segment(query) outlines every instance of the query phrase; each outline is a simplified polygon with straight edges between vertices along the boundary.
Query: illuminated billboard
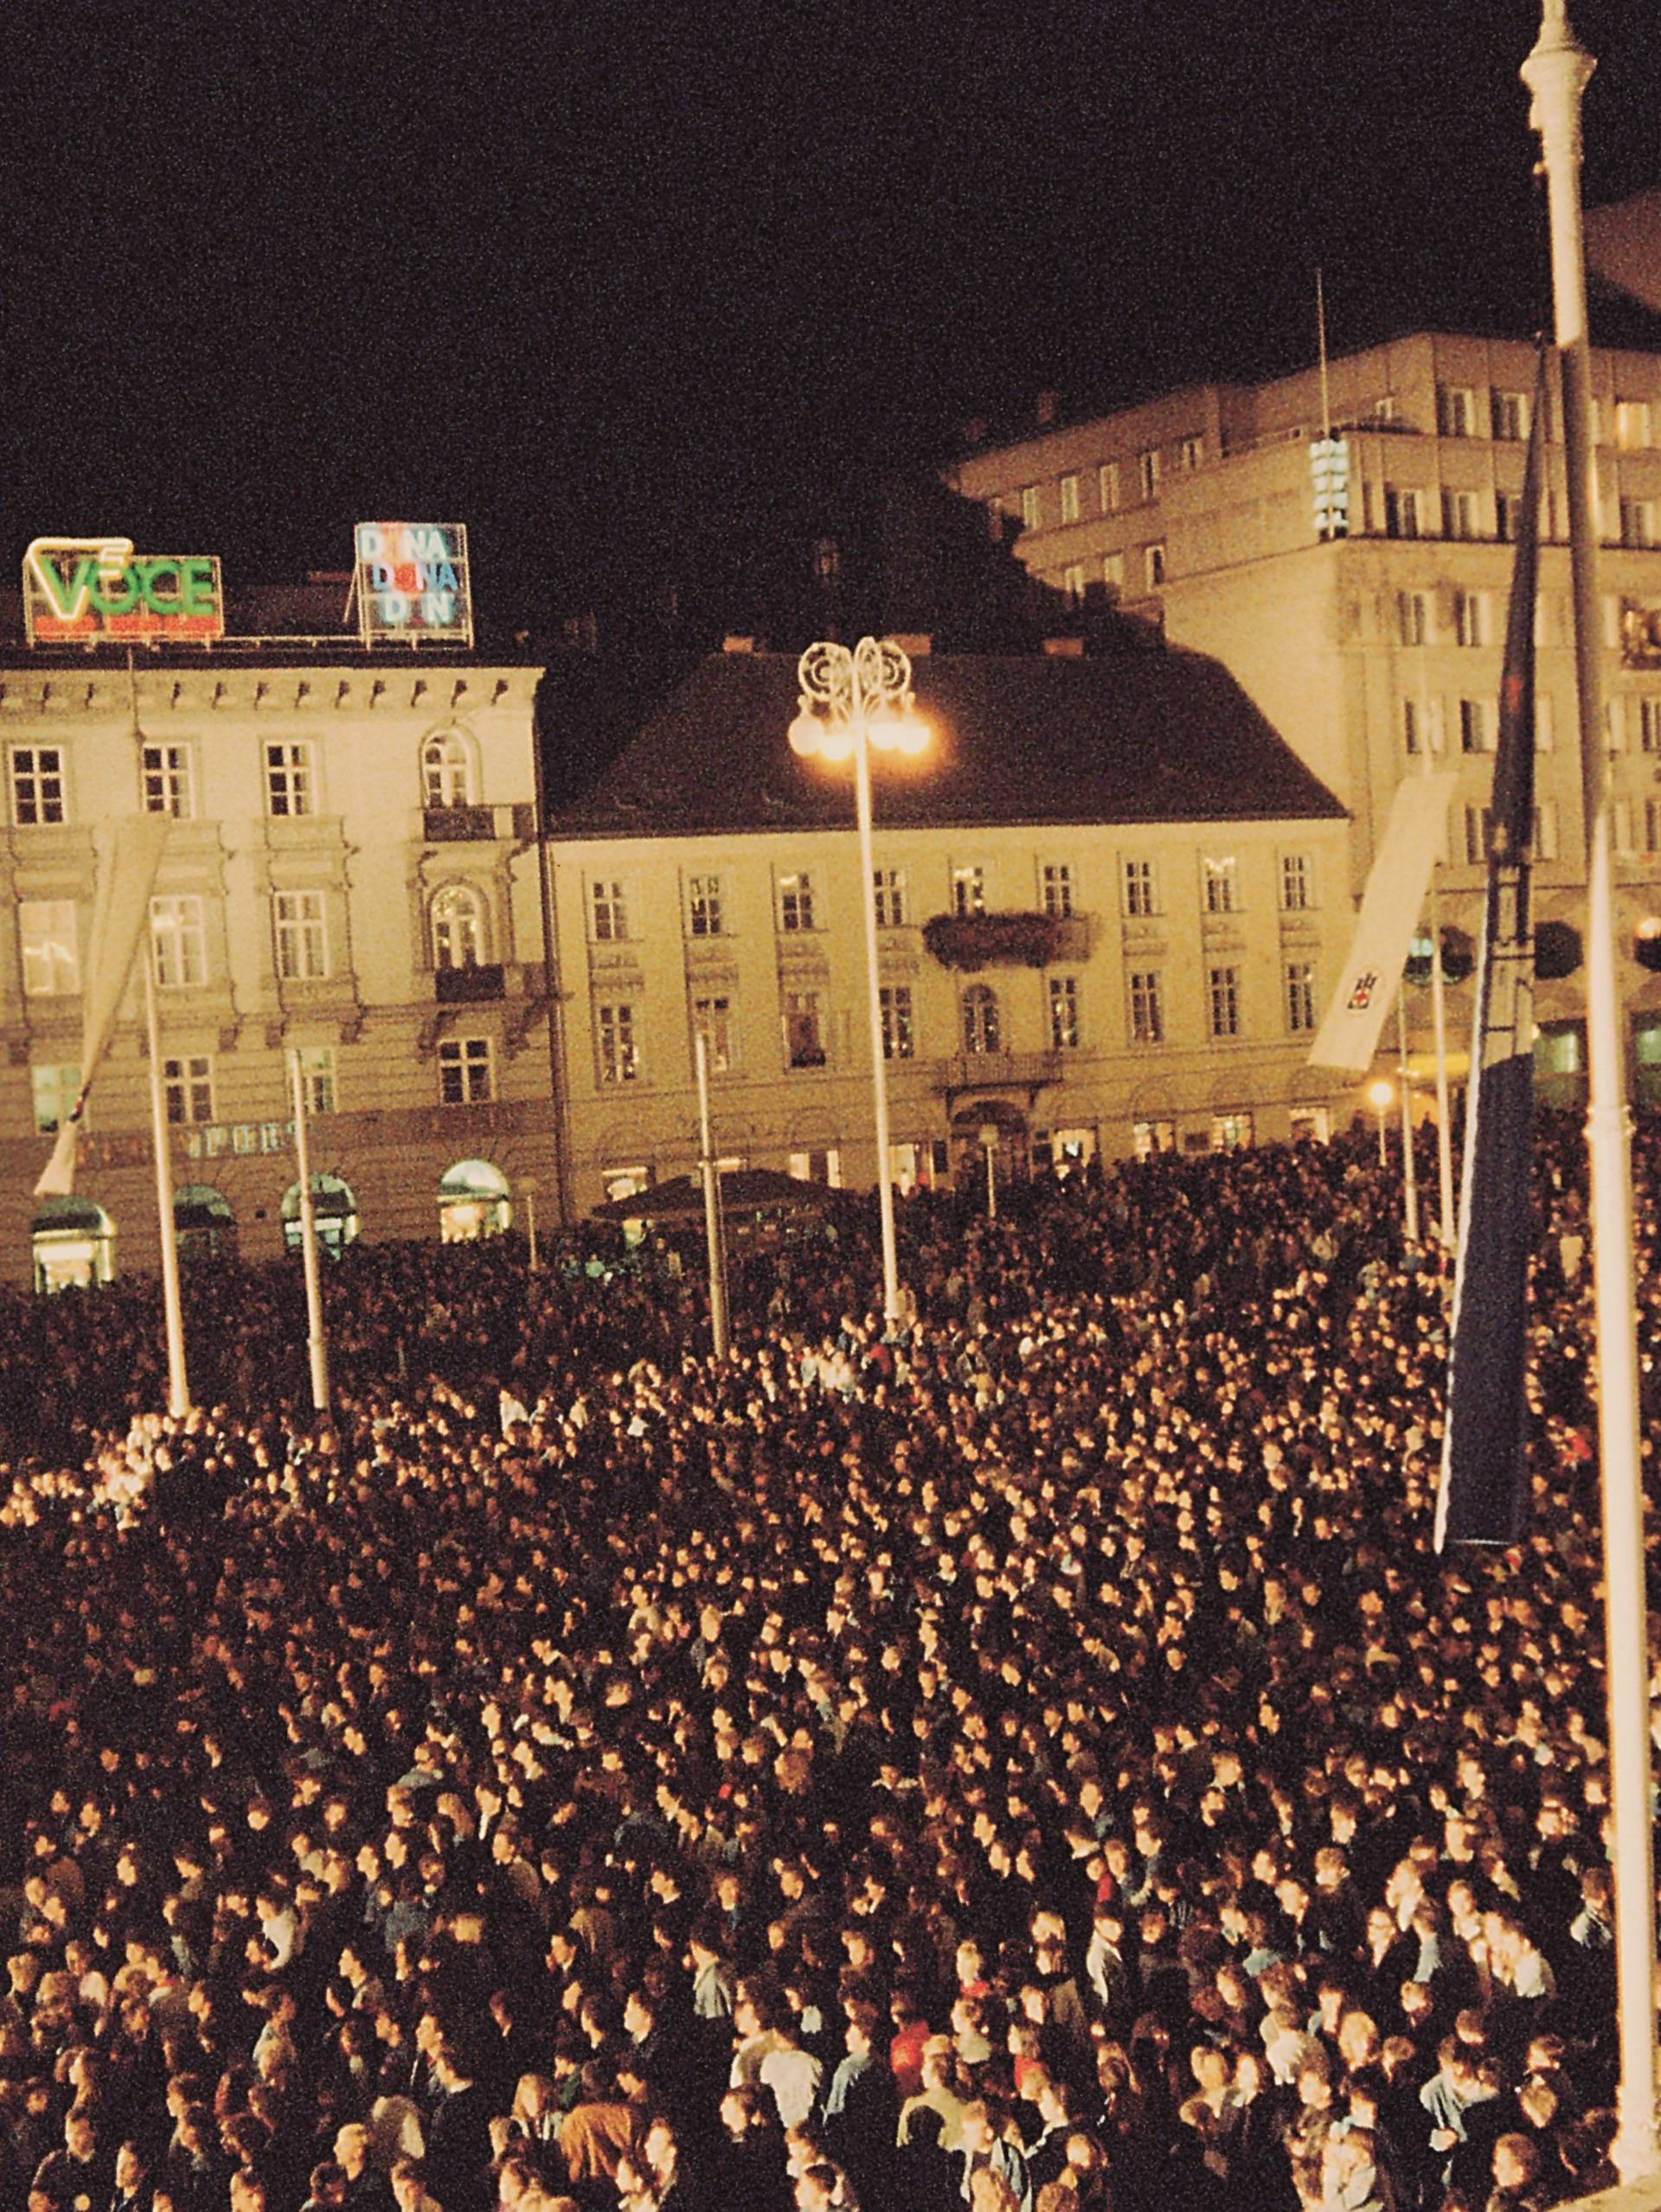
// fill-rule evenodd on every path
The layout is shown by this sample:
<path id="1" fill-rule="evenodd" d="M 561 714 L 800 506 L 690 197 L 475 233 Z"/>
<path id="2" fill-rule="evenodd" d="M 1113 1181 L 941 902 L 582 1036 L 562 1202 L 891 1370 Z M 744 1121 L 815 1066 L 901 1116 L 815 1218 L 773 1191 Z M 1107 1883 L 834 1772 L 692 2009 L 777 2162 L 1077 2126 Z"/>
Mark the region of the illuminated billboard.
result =
<path id="1" fill-rule="evenodd" d="M 130 539 L 107 536 L 99 538 L 42 537 L 31 542 L 23 561 L 23 599 L 26 636 L 30 644 L 65 642 L 202 641 L 223 638 L 225 625 L 219 561 L 213 556 L 138 555 Z"/>
<path id="2" fill-rule="evenodd" d="M 466 532 L 463 524 L 358 523 L 356 532 L 356 591 L 363 644 L 439 643 L 472 645 L 473 637 Z"/>

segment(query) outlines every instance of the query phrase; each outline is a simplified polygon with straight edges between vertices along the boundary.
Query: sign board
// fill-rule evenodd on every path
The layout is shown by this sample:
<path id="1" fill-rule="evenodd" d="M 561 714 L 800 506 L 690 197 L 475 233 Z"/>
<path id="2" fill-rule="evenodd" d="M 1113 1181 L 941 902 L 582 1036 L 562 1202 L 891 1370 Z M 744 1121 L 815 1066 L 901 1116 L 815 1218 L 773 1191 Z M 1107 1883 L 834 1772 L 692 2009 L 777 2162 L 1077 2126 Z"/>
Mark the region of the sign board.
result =
<path id="1" fill-rule="evenodd" d="M 26 636 L 30 644 L 65 642 L 109 643 L 212 640 L 224 637 L 223 600 L 219 561 L 213 556 L 138 555 L 130 539 L 110 536 L 99 538 L 42 537 L 31 542 L 23 561 L 23 600 Z"/>
<path id="2" fill-rule="evenodd" d="M 473 633 L 466 533 L 464 524 L 358 523 L 356 531 L 356 592 L 363 644 L 439 643 L 472 646 Z"/>
<path id="3" fill-rule="evenodd" d="M 1312 440 L 1309 448 L 1317 536 L 1324 541 L 1347 536 L 1349 529 L 1350 460 L 1347 440 L 1328 437 Z"/>

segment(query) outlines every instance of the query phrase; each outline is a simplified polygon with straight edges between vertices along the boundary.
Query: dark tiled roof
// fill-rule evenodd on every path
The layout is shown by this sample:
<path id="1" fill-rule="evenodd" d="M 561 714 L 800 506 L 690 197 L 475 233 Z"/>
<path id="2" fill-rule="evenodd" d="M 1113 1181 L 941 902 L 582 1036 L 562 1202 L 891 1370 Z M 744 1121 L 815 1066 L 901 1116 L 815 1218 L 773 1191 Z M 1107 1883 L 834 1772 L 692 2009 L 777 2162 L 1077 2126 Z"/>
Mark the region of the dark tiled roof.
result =
<path id="1" fill-rule="evenodd" d="M 876 810 L 884 826 L 945 827 L 1024 823 L 1090 824 L 1342 817 L 1339 802 L 1299 761 L 1219 662 L 1172 649 L 1113 657 L 929 656 L 914 661 L 914 691 L 934 737 L 922 757 L 875 756 Z M 798 759 L 786 738 L 798 703 L 795 656 L 757 653 L 710 656 L 647 719 L 638 735 L 584 795 L 553 815 L 554 835 L 612 837 L 848 827 L 851 817 L 851 772 Z"/>

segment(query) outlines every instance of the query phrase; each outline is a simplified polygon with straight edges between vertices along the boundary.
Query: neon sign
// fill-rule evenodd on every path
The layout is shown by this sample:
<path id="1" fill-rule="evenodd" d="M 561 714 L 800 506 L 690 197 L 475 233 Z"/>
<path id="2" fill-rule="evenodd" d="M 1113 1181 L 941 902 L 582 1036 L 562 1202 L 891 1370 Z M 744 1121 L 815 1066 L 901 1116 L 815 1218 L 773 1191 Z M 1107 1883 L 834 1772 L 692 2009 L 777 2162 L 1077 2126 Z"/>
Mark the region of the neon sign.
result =
<path id="1" fill-rule="evenodd" d="M 356 529 L 356 585 L 362 638 L 366 647 L 386 642 L 473 644 L 473 632 L 465 527 L 462 524 L 360 523 Z"/>
<path id="2" fill-rule="evenodd" d="M 225 634 L 220 562 L 212 556 L 136 555 L 131 539 L 106 536 L 92 538 L 42 537 L 31 542 L 23 561 L 23 596 L 26 636 L 30 644 L 67 641 L 93 642 L 218 639 Z"/>

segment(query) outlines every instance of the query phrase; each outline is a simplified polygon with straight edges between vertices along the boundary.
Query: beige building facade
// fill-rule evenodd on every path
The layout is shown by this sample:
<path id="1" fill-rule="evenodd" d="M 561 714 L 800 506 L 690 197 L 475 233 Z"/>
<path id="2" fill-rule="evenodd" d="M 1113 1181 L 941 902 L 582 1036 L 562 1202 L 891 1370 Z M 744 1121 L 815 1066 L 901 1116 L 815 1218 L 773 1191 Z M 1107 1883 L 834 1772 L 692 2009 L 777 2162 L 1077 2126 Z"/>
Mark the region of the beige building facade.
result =
<path id="1" fill-rule="evenodd" d="M 75 1198 L 42 1207 L 30 1194 L 80 1081 L 93 903 L 119 820 L 143 811 L 168 817 L 167 843 L 150 910 L 176 1214 L 186 1253 L 271 1257 L 293 1241 L 298 1199 L 288 1053 L 301 1053 L 321 1229 L 326 1240 L 475 1234 L 521 1218 L 528 1182 L 558 1206 L 535 764 L 534 668 L 480 664 L 452 653 L 363 653 L 341 640 L 146 649 L 18 651 L 0 670 L 4 906 L 13 925 L 0 944 L 0 1265 L 10 1279 L 53 1283 L 156 1266 L 158 1247 L 141 967 L 135 965 L 112 1042 L 88 1100 Z"/>
<path id="2" fill-rule="evenodd" d="M 1216 656 L 1352 815 L 1349 889 L 1360 894 L 1398 781 L 1432 763 L 1458 772 L 1439 875 L 1445 920 L 1476 935 L 1508 589 L 1535 380 L 1533 349 L 1511 342 L 1422 334 L 1333 362 L 1324 391 L 1316 369 L 1256 387 L 1200 387 L 1085 423 L 1044 425 L 1031 437 L 965 456 L 953 476 L 958 488 L 1021 529 L 1016 550 L 1032 573 L 1080 599 L 1101 588 L 1179 644 Z M 1661 978 L 1645 964 L 1661 905 L 1661 667 L 1632 645 L 1661 601 L 1661 356 L 1598 350 L 1594 356 L 1606 679 L 1617 799 L 1621 974 L 1632 1016 L 1635 1084 L 1642 1096 L 1661 1085 Z M 1537 624 L 1539 919 L 1579 926 L 1584 875 L 1560 400 L 1547 394 L 1547 489 Z M 1543 980 L 1538 996 L 1542 1074 L 1566 1099 L 1581 1068 L 1581 977 Z M 1318 512 L 1312 448 L 1328 430 L 1342 444 L 1348 528 L 1336 535 Z M 1428 993 L 1408 997 L 1416 1046 L 1425 1043 Z M 1453 1016 L 1459 1035 L 1469 1030 L 1468 991 L 1457 992 Z"/>

